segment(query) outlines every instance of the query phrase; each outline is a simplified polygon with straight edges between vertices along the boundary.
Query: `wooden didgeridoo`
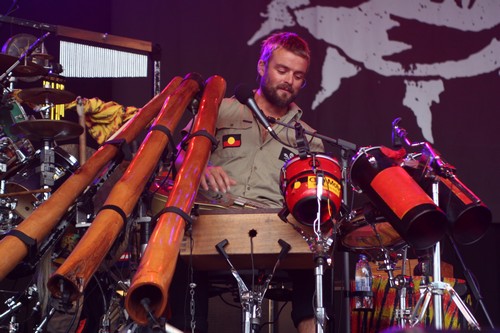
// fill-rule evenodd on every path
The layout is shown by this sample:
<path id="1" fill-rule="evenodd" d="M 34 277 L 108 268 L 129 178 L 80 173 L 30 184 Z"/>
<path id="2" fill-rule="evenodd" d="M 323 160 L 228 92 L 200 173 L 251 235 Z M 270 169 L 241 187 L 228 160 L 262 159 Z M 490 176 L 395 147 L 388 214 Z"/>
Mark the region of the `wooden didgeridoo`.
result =
<path id="1" fill-rule="evenodd" d="M 72 175 L 39 207 L 15 228 L 34 240 L 39 244 L 43 239 L 47 237 L 70 207 L 96 177 L 103 167 L 118 154 L 119 150 L 115 145 L 105 144 L 97 151 Z M 183 78 L 175 77 L 164 90 L 153 98 L 131 119 L 123 126 L 116 138 L 124 140 L 128 143 L 132 142 L 137 136 L 154 118 L 160 110 L 167 96 L 175 90 Z M 19 238 L 6 235 L 0 242 L 0 252 L 3 258 L 0 262 L 0 281 L 22 261 L 28 253 L 28 248 Z"/>
<path id="2" fill-rule="evenodd" d="M 158 128 L 162 127 L 167 129 L 172 133 L 179 122 L 184 112 L 195 96 L 203 88 L 203 82 L 198 74 L 188 74 L 173 94 L 167 97 L 161 111 L 128 167 L 119 181 L 114 185 L 103 206 L 80 241 L 64 262 L 49 279 L 47 286 L 54 297 L 75 300 L 81 295 L 91 278 L 103 260 L 126 223 L 126 219 L 132 212 L 143 190 L 145 185 L 155 169 L 164 150 L 169 141 L 168 135 Z"/>
<path id="3" fill-rule="evenodd" d="M 148 321 L 148 314 L 143 305 L 144 301 L 148 303 L 149 307 L 156 317 L 160 316 L 166 308 L 168 296 L 168 291 L 174 272 L 181 242 L 184 236 L 185 224 L 184 218 L 174 212 L 165 212 L 160 217 L 152 234 L 126 297 L 125 304 L 127 310 L 132 319 L 142 325 L 146 325 Z M 173 187 L 165 207 L 176 207 L 188 215 L 190 214 L 203 173 L 209 158 L 213 142 L 205 136 L 193 136 L 189 142 L 184 161 L 175 179 Z M 226 85 L 224 79 L 219 76 L 213 76 L 207 80 L 198 115 L 194 124 L 193 134 L 203 129 L 213 137 L 220 104 L 225 93 Z"/>

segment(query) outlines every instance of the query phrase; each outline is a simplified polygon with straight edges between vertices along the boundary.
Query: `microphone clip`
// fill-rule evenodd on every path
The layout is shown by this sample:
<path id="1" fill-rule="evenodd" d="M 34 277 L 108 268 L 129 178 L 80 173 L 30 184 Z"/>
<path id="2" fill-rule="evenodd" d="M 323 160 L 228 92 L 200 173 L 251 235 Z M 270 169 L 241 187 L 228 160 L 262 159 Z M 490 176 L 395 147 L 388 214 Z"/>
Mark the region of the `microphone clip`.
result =
<path id="1" fill-rule="evenodd" d="M 297 121 L 294 126 L 295 130 L 295 135 L 298 152 L 300 159 L 305 159 L 310 151 L 309 144 L 305 136 L 305 130 L 301 124 Z"/>

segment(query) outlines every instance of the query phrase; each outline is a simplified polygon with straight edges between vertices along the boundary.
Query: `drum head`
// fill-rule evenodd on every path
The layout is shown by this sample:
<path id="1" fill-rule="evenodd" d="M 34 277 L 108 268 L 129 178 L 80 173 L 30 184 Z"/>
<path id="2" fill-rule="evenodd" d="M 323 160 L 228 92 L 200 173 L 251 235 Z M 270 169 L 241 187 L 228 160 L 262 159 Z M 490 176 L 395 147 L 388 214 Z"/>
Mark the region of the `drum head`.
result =
<path id="1" fill-rule="evenodd" d="M 14 209 L 15 213 L 23 219 L 26 219 L 33 211 L 36 207 L 38 200 L 33 194 L 29 193 L 22 193 L 30 190 L 21 185 L 14 183 L 7 183 L 5 187 L 6 189 L 6 194 L 13 193 L 18 193 L 14 196 L 10 197 L 15 200 L 16 204 Z"/>
<path id="2" fill-rule="evenodd" d="M 358 211 L 353 218 L 346 217 L 344 220 L 340 221 L 340 235 L 342 244 L 346 247 L 355 250 L 368 250 L 380 248 L 384 248 L 393 250 L 398 248 L 405 244 L 402 238 L 385 218 L 381 216 L 377 216 L 369 221 L 366 219 L 365 215 Z"/>

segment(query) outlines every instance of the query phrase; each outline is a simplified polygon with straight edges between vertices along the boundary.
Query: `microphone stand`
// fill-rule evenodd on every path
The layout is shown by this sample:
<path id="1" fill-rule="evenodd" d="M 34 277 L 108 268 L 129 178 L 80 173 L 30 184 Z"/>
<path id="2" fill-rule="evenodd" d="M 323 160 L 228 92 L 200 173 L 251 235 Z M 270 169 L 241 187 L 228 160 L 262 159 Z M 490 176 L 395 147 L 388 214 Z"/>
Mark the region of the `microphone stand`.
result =
<path id="1" fill-rule="evenodd" d="M 334 240 L 329 237 L 322 237 L 320 228 L 315 228 L 316 237 L 314 240 L 310 237 L 305 236 L 303 230 L 288 222 L 286 217 L 290 211 L 285 207 L 279 215 L 283 221 L 292 225 L 303 237 L 307 241 L 311 251 L 313 251 L 316 265 L 315 270 L 316 294 L 316 333 L 322 333 L 326 319 L 323 303 L 323 294 L 322 279 L 325 261 L 329 260 L 327 251 Z M 303 129 L 299 122 L 296 122 L 294 126 L 280 121 L 272 117 L 267 117 L 270 124 L 278 124 L 287 128 L 294 129 L 297 136 L 297 143 L 307 142 L 305 135 L 323 140 L 340 148 L 341 152 L 342 184 L 342 202 L 348 203 L 347 180 L 347 172 L 349 161 L 352 155 L 358 149 L 357 145 L 342 139 L 336 139 Z M 344 307 L 343 312 L 345 316 L 345 332 L 350 332 L 350 315 L 351 311 L 350 306 L 350 281 L 349 252 L 343 252 L 343 265 L 344 295 L 345 299 L 343 303 Z M 318 195 L 323 182 L 320 174 L 321 182 L 318 178 Z M 299 147 L 299 156 L 302 156 L 304 147 Z M 318 216 L 321 207 L 318 204 Z"/>

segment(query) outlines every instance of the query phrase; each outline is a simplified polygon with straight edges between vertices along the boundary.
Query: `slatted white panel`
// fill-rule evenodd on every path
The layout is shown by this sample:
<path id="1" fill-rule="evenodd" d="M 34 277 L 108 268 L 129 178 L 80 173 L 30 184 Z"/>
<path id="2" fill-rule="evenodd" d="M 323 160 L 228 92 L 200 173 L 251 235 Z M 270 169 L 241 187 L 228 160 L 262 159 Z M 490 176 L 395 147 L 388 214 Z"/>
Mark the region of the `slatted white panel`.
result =
<path id="1" fill-rule="evenodd" d="M 82 44 L 64 41 L 60 41 L 60 62 L 63 67 L 63 71 L 62 75 L 66 77 L 89 78 L 147 77 L 148 69 L 148 57 L 144 55 Z"/>

